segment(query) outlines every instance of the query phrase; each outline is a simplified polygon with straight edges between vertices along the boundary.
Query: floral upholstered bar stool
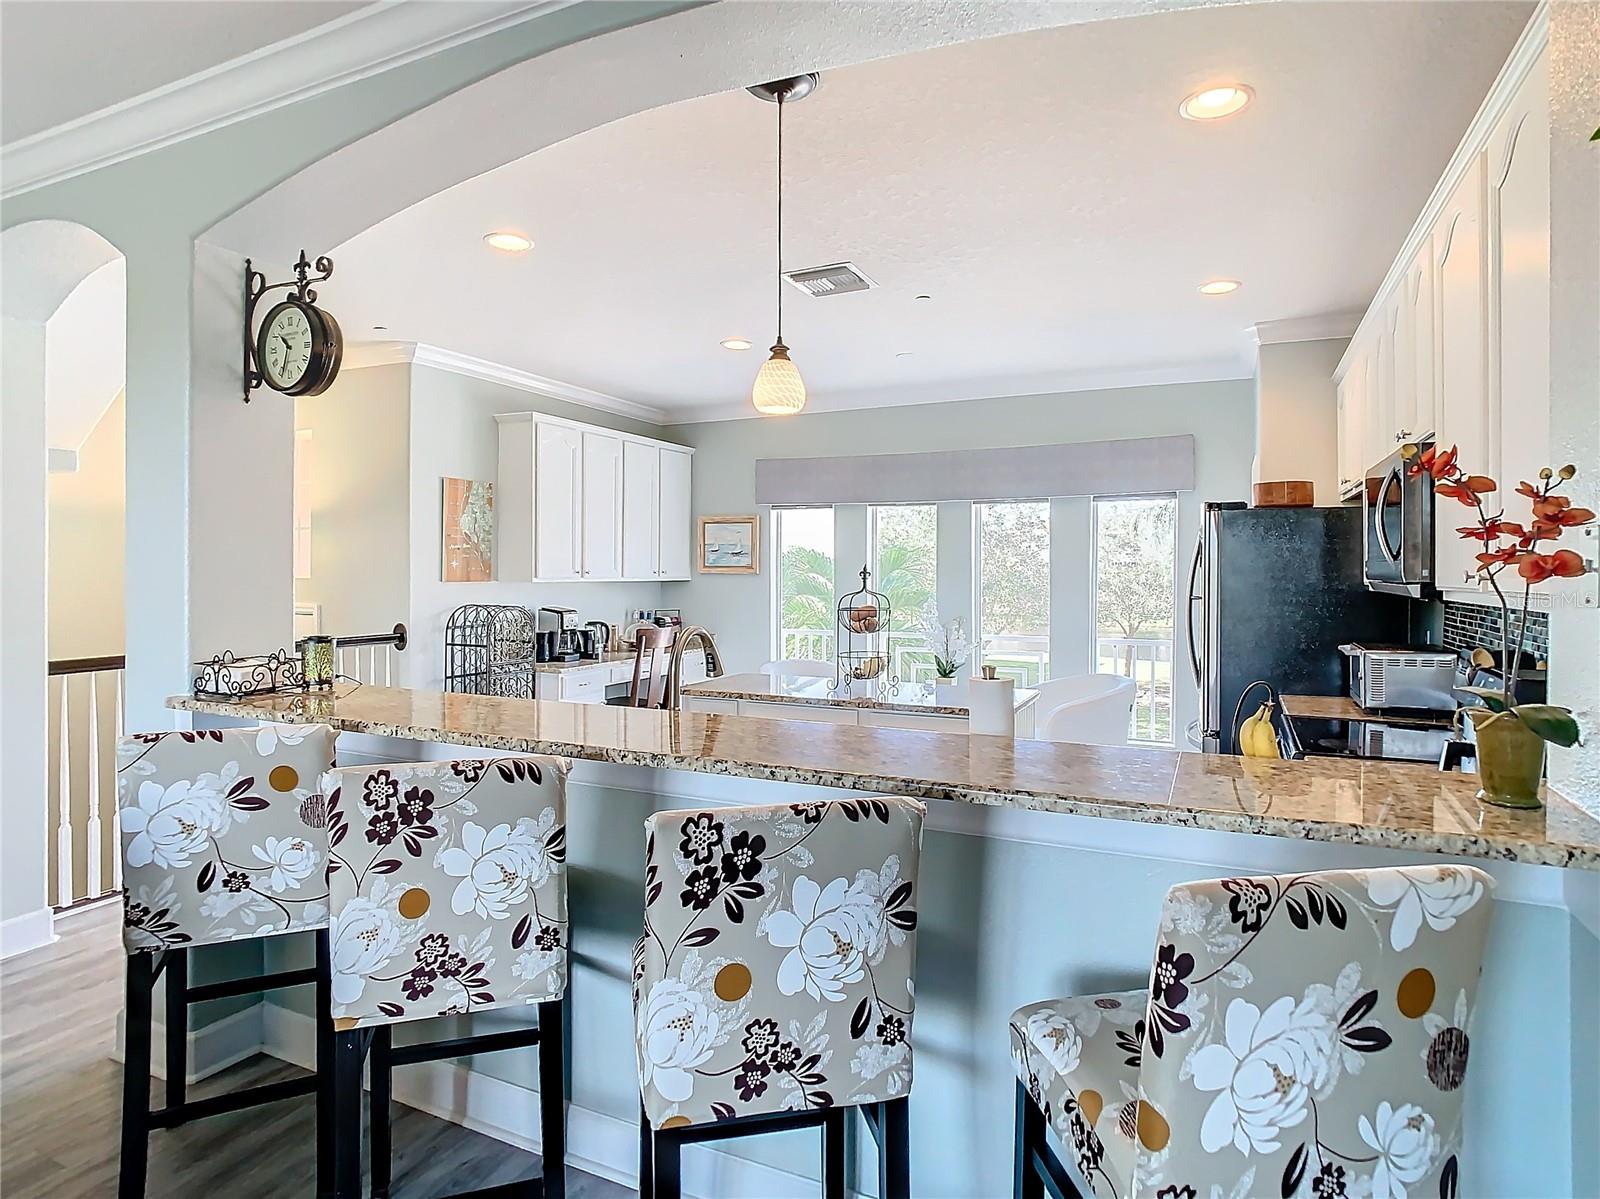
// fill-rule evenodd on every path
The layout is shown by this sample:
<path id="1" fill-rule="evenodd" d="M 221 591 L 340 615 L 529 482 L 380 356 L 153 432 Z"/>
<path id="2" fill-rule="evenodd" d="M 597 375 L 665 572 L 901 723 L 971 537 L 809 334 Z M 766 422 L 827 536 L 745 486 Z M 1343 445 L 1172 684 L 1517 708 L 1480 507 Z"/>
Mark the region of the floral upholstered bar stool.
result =
<path id="1" fill-rule="evenodd" d="M 328 1012 L 327 826 L 320 779 L 334 761 L 335 732 L 326 725 L 265 725 L 259 728 L 138 734 L 120 738 L 117 749 L 119 840 L 125 886 L 124 941 L 127 957 L 124 1084 L 119 1197 L 133 1199 L 145 1195 L 149 1132 L 195 1119 L 310 1093 L 318 1094 L 318 1173 L 324 1185 L 331 1177 L 329 1035 L 318 1036 L 318 1075 L 263 1085 L 197 1101 L 186 1100 L 188 1007 L 192 1004 L 293 986 L 316 984 L 318 1012 Z M 190 982 L 190 952 L 203 946 L 289 934 L 315 933 L 317 967 L 206 983 Z M 165 1107 L 149 1109 L 154 986 L 158 978 L 165 978 Z"/>
<path id="2" fill-rule="evenodd" d="M 457 1194 L 561 1198 L 565 1193 L 565 1045 L 568 943 L 565 786 L 570 763 L 559 758 L 519 756 L 506 758 L 368 766 L 330 771 L 322 780 L 330 811 L 335 1199 L 353 1199 L 361 1193 L 362 1065 L 370 1064 L 371 1196 L 387 1197 L 391 1179 L 391 1075 L 395 1066 L 538 1046 L 542 1178 Z M 396 1024 L 536 1005 L 538 1025 L 400 1045 L 391 1038 Z"/>
<path id="3" fill-rule="evenodd" d="M 1492 880 L 1480 870 L 1459 864 L 1198 881 L 1173 887 L 1165 899 L 1149 990 L 1054 1000 L 1023 1007 L 1012 1016 L 1011 1035 L 1018 1073 L 1015 1195 L 1166 1199 L 1373 1196 L 1377 1199 L 1454 1199 L 1461 1190 L 1462 1102 L 1472 1013 L 1491 912 Z M 1074 1158 L 1072 1170 L 1057 1160 L 1045 1136 L 1052 1125 Z"/>
<path id="4" fill-rule="evenodd" d="M 879 1147 L 880 1199 L 909 1199 L 908 1095 L 911 1087 L 917 880 L 924 807 L 907 799 L 870 797 L 826 802 L 656 813 L 646 821 L 645 921 L 634 967 L 634 1001 L 642 1102 L 640 1193 L 648 1199 L 680 1199 L 682 1145 L 806 1127 L 821 1127 L 825 1199 L 845 1196 L 846 1109 L 859 1108 Z"/>

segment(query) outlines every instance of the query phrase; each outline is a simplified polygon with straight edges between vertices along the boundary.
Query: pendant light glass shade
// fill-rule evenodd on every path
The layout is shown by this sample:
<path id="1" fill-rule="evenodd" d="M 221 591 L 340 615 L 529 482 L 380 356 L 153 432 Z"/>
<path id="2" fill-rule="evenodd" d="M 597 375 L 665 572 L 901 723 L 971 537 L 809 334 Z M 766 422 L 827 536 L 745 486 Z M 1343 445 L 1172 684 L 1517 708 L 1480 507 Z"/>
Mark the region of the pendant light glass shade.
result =
<path id="1" fill-rule="evenodd" d="M 804 408 L 806 401 L 806 389 L 798 369 L 788 356 L 788 348 L 780 340 L 771 349 L 771 357 L 760 367 L 751 392 L 754 407 L 763 414 L 783 415 L 797 413 Z"/>

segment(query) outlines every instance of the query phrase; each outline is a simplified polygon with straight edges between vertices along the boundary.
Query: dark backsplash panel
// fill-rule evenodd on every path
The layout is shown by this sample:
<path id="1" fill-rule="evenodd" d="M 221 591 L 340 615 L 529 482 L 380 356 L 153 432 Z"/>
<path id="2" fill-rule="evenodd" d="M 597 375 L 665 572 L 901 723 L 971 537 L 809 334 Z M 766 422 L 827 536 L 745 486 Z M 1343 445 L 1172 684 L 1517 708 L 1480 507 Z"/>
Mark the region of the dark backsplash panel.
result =
<path id="1" fill-rule="evenodd" d="M 1446 601 L 1443 605 L 1442 645 L 1453 650 L 1482 647 L 1498 651 L 1501 645 L 1501 613 L 1498 607 Z M 1549 658 L 1549 625 L 1547 612 L 1534 611 L 1526 614 L 1527 622 L 1523 648 L 1541 661 Z M 1524 614 L 1514 608 L 1511 613 L 1512 637 L 1516 636 L 1518 623 Z"/>

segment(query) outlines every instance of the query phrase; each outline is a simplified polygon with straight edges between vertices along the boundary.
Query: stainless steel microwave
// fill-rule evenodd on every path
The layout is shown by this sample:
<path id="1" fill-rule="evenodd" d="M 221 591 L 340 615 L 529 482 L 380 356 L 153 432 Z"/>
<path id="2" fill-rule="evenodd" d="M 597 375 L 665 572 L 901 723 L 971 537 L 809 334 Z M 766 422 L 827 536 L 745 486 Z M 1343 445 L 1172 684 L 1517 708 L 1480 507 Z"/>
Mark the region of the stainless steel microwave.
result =
<path id="1" fill-rule="evenodd" d="M 1409 462 L 1397 451 L 1368 473 L 1363 490 L 1364 542 L 1364 581 L 1370 590 L 1420 597 L 1433 588 L 1435 500 L 1432 477 L 1425 472 L 1414 477 L 1408 472 Z"/>

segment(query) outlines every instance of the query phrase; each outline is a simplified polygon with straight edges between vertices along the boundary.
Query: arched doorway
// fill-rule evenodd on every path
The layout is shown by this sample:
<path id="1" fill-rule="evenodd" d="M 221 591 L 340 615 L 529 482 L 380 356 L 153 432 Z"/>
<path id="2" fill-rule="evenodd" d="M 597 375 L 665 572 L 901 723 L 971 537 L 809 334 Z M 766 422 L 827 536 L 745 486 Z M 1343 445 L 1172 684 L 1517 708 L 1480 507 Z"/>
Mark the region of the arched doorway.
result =
<path id="1" fill-rule="evenodd" d="M 112 752 L 118 695 L 116 671 L 73 670 L 50 681 L 51 658 L 101 658 L 108 665 L 121 654 L 122 449 L 120 423 L 125 330 L 125 286 L 119 249 L 92 229 L 69 221 L 35 221 L 0 232 L 6 271 L 1 306 L 5 405 L 0 410 L 4 596 L 0 606 L 0 755 L 8 782 L 0 802 L 0 844 L 5 845 L 0 881 L 0 956 L 9 956 L 51 940 L 52 908 L 112 890 L 115 869 Z M 52 589 L 50 563 L 52 498 L 58 500 L 59 541 L 75 551 Z M 52 600 L 65 638 L 51 645 Z M 65 482 L 52 487 L 51 469 Z M 93 724 L 96 744 L 86 741 Z"/>

